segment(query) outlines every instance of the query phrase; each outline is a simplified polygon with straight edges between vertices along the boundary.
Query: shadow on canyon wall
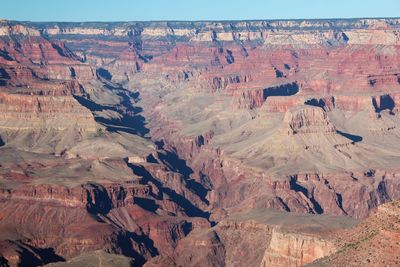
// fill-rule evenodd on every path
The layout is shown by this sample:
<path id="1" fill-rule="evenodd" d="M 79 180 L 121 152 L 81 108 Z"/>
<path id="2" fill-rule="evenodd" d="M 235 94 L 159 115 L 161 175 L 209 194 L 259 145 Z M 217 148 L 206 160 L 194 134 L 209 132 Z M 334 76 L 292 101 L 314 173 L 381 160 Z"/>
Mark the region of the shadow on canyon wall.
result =
<path id="1" fill-rule="evenodd" d="M 101 105 L 96 103 L 88 98 L 80 96 L 74 95 L 74 98 L 82 105 L 91 110 L 94 116 L 96 121 L 102 124 L 106 127 L 107 131 L 114 132 L 125 132 L 131 134 L 138 135 L 144 137 L 149 133 L 149 129 L 146 126 L 145 118 L 141 115 L 142 109 L 139 107 L 134 107 L 131 103 L 131 98 L 136 99 L 139 97 L 139 93 L 135 93 L 124 91 L 117 93 L 121 97 L 121 101 L 119 106 L 113 106 Z M 107 118 L 101 117 L 95 114 L 96 111 L 104 111 L 109 110 L 119 113 L 121 116 L 121 118 Z"/>
<path id="2" fill-rule="evenodd" d="M 164 193 L 173 201 L 183 208 L 184 212 L 190 217 L 200 217 L 208 219 L 210 215 L 209 213 L 204 211 L 197 207 L 187 199 L 183 196 L 179 194 L 172 189 L 167 187 L 164 187 L 162 183 L 151 174 L 144 166 L 140 166 L 132 164 L 127 162 L 127 164 L 133 171 L 137 175 L 143 177 L 142 183 L 145 184 L 151 182 L 156 185 L 160 192 Z"/>
<path id="3" fill-rule="evenodd" d="M 357 142 L 361 142 L 363 140 L 362 136 L 355 135 L 343 132 L 339 130 L 336 131 L 336 132 L 341 135 L 351 140 L 355 143 Z"/>
<path id="4" fill-rule="evenodd" d="M 263 96 L 264 100 L 271 96 L 289 96 L 294 95 L 299 92 L 299 87 L 297 83 L 296 82 L 292 82 L 294 83 L 284 84 L 279 86 L 271 87 L 267 88 L 263 90 Z"/>

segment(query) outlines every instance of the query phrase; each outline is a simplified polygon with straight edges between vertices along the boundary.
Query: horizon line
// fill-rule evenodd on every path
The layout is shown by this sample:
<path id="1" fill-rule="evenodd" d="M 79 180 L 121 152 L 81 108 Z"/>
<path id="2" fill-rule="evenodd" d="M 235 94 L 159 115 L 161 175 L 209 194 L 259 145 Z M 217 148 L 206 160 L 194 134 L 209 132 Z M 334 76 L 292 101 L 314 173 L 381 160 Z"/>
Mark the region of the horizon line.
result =
<path id="1" fill-rule="evenodd" d="M 224 19 L 212 20 L 214 19 L 206 20 L 208 19 L 200 20 L 168 20 L 170 19 L 162 20 L 120 20 L 110 21 L 104 20 L 82 21 L 59 21 L 51 20 L 47 21 L 25 20 L 17 20 L 4 18 L 0 18 L 0 22 L 4 21 L 11 22 L 34 23 L 118 23 L 141 22 L 190 22 L 239 22 L 262 21 L 322 21 L 327 20 L 325 21 L 340 20 L 364 20 L 366 19 L 377 20 L 400 19 L 400 16 L 396 17 L 342 17 L 320 18 L 279 18 L 267 19 L 269 18 L 263 19 Z"/>

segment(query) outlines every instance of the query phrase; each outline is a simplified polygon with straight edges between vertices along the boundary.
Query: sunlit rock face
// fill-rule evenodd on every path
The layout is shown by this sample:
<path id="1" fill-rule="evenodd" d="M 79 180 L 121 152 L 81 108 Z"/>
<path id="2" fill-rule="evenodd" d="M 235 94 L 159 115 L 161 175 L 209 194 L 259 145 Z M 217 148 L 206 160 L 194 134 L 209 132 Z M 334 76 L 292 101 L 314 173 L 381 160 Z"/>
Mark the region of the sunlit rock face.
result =
<path id="1" fill-rule="evenodd" d="M 400 145 L 399 141 L 400 69 L 400 19 L 340 19 L 332 20 L 194 22 L 44 23 L 0 21 L 0 266 L 76 265 L 105 264 L 119 266 L 300 266 L 308 264 L 343 265 L 350 256 L 356 266 L 399 265 L 390 255 L 397 255 L 399 230 L 394 218 L 398 217 Z"/>

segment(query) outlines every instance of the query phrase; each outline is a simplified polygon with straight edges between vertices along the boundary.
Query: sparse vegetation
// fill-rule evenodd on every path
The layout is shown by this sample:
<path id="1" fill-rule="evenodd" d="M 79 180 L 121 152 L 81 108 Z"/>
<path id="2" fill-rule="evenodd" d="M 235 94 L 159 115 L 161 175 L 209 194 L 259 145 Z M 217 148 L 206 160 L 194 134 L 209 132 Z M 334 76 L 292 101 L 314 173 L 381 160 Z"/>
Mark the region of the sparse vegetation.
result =
<path id="1" fill-rule="evenodd" d="M 106 133 L 103 128 L 98 128 L 96 132 L 96 137 L 105 137 Z"/>

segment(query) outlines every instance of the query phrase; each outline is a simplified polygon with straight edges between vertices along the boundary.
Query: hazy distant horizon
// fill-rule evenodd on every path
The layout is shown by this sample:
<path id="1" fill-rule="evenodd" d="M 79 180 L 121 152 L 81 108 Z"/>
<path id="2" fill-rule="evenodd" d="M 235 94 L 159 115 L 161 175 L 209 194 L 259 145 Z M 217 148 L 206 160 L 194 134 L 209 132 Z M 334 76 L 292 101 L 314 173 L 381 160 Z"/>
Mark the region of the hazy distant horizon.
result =
<path id="1" fill-rule="evenodd" d="M 116 1 L 104 0 L 61 0 L 57 1 L 39 0 L 34 1 L 24 0 L 2 0 L 0 15 L 1 19 L 20 21 L 45 22 L 108 22 L 161 21 L 234 21 L 257 20 L 300 20 L 333 19 L 388 18 L 399 18 L 400 0 L 366 0 L 362 1 L 356 0 L 339 0 L 333 1 L 311 0 L 269 1 L 255 0 L 242 1 L 236 0 L 222 0 L 218 1 L 212 0 L 193 1 L 173 0 L 166 1 L 160 0 L 135 1 L 123 0 Z"/>
<path id="2" fill-rule="evenodd" d="M 136 20 L 116 21 L 118 20 L 112 21 L 63 21 L 57 20 L 42 21 L 20 20 L 16 20 L 1 18 L 0 16 L 0 20 L 12 22 L 19 22 L 36 24 L 45 23 L 66 23 L 73 24 L 78 23 L 76 24 L 83 23 L 117 23 L 157 23 L 157 22 L 161 23 L 165 22 L 178 23 L 186 23 L 209 22 L 230 22 L 263 21 L 321 21 L 344 20 L 361 20 L 366 19 L 377 20 L 381 19 L 383 20 L 396 19 L 400 19 L 400 15 L 396 17 L 361 17 L 337 18 L 339 17 L 331 18 L 308 18 L 286 19 L 243 19 L 209 20 Z"/>

